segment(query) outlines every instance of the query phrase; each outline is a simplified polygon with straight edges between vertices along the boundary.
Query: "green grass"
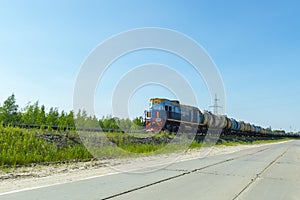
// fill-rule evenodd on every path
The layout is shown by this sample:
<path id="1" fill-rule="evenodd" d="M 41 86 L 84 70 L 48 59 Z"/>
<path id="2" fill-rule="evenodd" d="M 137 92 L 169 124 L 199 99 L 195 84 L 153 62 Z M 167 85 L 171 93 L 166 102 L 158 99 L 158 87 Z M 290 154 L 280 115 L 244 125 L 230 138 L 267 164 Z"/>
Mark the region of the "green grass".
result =
<path id="1" fill-rule="evenodd" d="M 85 146 L 82 144 L 67 144 L 63 146 L 59 146 L 54 143 L 49 143 L 37 136 L 42 130 L 29 130 L 13 127 L 4 127 L 0 126 L 0 167 L 4 168 L 22 166 L 37 163 L 41 164 L 46 163 L 87 160 L 93 158 L 101 158 L 132 157 L 144 155 L 152 155 L 157 154 L 172 153 L 188 149 L 189 148 L 199 148 L 213 145 L 218 138 L 210 138 L 203 143 L 203 138 L 198 138 L 199 142 L 195 140 L 191 141 L 190 137 L 186 135 L 177 136 L 169 134 L 165 132 L 154 134 L 142 134 L 140 132 L 137 138 L 137 133 L 130 134 L 118 133 L 93 133 L 83 132 L 79 134 L 84 142 Z M 288 140 L 287 138 L 277 139 L 278 138 L 266 139 L 239 137 L 239 138 L 231 136 L 225 138 L 219 139 L 216 145 L 220 145 L 231 146 L 243 144 L 255 144 L 275 142 Z M 76 133 L 70 133 L 74 136 Z"/>
<path id="2" fill-rule="evenodd" d="M 59 148 L 54 144 L 50 144 L 43 140 L 36 137 L 37 132 L 13 127 L 4 127 L 0 126 L 0 166 L 5 167 L 24 165 L 32 163 L 40 163 L 53 162 L 62 160 L 66 160 L 87 159 L 92 157 L 90 153 L 86 150 L 84 146 L 80 145 L 76 145 L 71 147 L 63 148 Z"/>

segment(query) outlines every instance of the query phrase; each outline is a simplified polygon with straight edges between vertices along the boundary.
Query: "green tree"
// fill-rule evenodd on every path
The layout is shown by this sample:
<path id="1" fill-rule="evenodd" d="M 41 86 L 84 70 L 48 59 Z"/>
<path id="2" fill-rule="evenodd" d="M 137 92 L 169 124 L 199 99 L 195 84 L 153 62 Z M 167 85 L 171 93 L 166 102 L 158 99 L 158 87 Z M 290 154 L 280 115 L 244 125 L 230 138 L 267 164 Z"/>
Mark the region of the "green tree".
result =
<path id="1" fill-rule="evenodd" d="M 99 122 L 102 129 L 107 130 L 112 130 L 119 129 L 118 123 L 115 121 L 119 121 L 119 118 L 115 118 L 117 117 L 113 118 L 112 116 L 105 116 L 107 117 L 103 117 Z"/>
<path id="2" fill-rule="evenodd" d="M 40 110 L 38 101 L 35 102 L 35 103 L 31 105 L 30 103 L 25 107 L 23 113 L 20 115 L 22 115 L 21 119 L 22 123 L 26 124 L 35 125 L 41 125 L 45 123 L 45 118 L 44 120 L 42 115 L 41 110 Z M 45 109 L 44 107 L 43 109 Z M 44 114 L 45 116 L 45 113 Z"/>
<path id="3" fill-rule="evenodd" d="M 85 123 L 85 127 L 92 128 L 99 128 L 99 122 L 97 118 L 95 117 L 97 116 L 90 116 L 86 119 Z"/>
<path id="4" fill-rule="evenodd" d="M 84 109 L 83 111 L 79 110 L 76 116 L 75 123 L 76 121 L 76 126 L 79 127 L 84 127 L 87 119 L 87 113 Z"/>
<path id="5" fill-rule="evenodd" d="M 44 125 L 46 125 L 46 114 L 45 107 L 46 106 L 42 105 L 39 110 L 38 115 L 36 121 L 37 124 L 41 126 Z"/>
<path id="6" fill-rule="evenodd" d="M 132 125 L 133 124 L 131 120 L 127 118 L 128 119 L 120 119 L 118 122 L 118 124 L 122 130 L 127 132 L 131 129 Z"/>
<path id="7" fill-rule="evenodd" d="M 23 109 L 23 111 L 21 115 L 21 119 L 22 123 L 27 124 L 34 124 L 35 118 L 34 120 L 33 109 L 34 111 L 33 105 L 30 105 L 30 101 L 27 106 Z"/>
<path id="8" fill-rule="evenodd" d="M 143 117 L 139 116 L 141 117 L 136 117 L 132 122 L 131 130 L 140 130 L 144 128 L 144 122 Z"/>
<path id="9" fill-rule="evenodd" d="M 46 123 L 50 129 L 52 126 L 56 126 L 56 127 L 58 126 L 58 122 L 59 114 L 58 109 L 56 108 L 51 107 L 48 114 L 46 116 Z"/>
<path id="10" fill-rule="evenodd" d="M 15 95 L 13 94 L 7 98 L 4 102 L 2 107 L 0 107 L 0 122 L 5 123 L 12 124 L 21 122 L 20 121 L 20 116 L 18 112 L 18 106 L 16 103 Z"/>
<path id="11" fill-rule="evenodd" d="M 57 122 L 59 129 L 64 129 L 62 128 L 66 127 L 66 115 L 64 111 L 63 110 L 59 116 L 58 115 Z"/>
<path id="12" fill-rule="evenodd" d="M 74 113 L 73 111 L 70 111 L 68 115 L 66 117 L 66 126 L 69 128 L 75 128 Z"/>

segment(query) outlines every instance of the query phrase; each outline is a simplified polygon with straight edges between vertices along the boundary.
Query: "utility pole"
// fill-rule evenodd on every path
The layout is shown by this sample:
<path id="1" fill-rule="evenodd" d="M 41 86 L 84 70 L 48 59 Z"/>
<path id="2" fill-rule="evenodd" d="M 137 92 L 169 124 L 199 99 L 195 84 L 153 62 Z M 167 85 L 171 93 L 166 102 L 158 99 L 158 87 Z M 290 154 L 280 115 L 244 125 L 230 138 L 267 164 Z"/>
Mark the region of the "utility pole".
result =
<path id="1" fill-rule="evenodd" d="M 212 107 L 214 111 L 213 110 L 214 114 L 218 114 L 218 108 L 222 108 L 222 107 L 218 105 L 218 101 L 219 101 L 221 100 L 217 98 L 217 94 L 215 94 L 214 105 L 208 107 Z"/>

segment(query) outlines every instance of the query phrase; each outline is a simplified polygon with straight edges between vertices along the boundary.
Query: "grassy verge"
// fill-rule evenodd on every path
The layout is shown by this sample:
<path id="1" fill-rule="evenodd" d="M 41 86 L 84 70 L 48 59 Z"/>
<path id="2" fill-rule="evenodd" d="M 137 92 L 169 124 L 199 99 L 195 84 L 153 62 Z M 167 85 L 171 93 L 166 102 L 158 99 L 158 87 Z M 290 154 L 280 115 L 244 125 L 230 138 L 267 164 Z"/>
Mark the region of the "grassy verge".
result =
<path id="1" fill-rule="evenodd" d="M 139 134 L 138 137 L 134 134 L 115 133 L 81 133 L 81 139 L 85 142 L 85 146 L 79 141 L 71 143 L 65 140 L 62 146 L 62 141 L 47 141 L 47 138 L 40 138 L 41 130 L 29 130 L 12 127 L 4 127 L 0 126 L 0 165 L 2 168 L 22 166 L 37 163 L 41 164 L 46 163 L 87 160 L 94 157 L 101 158 L 128 157 L 156 154 L 171 153 L 190 148 L 200 148 L 206 146 L 211 146 L 214 142 L 207 141 L 203 142 L 204 138 L 197 138 L 191 142 L 191 139 L 184 135 L 179 137 L 164 132 L 152 135 L 146 134 Z M 255 144 L 275 142 L 289 140 L 286 138 L 264 138 L 234 137 L 232 136 L 219 139 L 215 139 L 216 145 L 223 145 L 230 146 L 242 144 Z M 67 133 L 49 133 L 55 136 Z"/>
<path id="2" fill-rule="evenodd" d="M 16 128 L 12 127 L 0 127 L 0 165 L 2 168 L 14 166 L 15 167 L 19 165 L 24 165 L 32 163 L 42 163 L 53 162 L 61 160 L 87 159 L 92 157 L 90 153 L 87 151 L 83 145 L 75 145 L 71 147 L 59 148 L 54 144 L 48 143 L 44 140 L 35 136 L 37 135 L 37 131 L 29 131 L 25 129 Z"/>

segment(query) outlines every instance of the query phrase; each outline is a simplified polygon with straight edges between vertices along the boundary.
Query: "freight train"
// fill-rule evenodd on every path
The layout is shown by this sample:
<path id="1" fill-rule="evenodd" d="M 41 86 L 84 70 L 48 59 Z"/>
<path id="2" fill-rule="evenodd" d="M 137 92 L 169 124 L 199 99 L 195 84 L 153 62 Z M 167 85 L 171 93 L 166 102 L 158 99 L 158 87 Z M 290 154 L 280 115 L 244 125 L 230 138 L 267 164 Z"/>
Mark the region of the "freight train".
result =
<path id="1" fill-rule="evenodd" d="M 152 132 L 167 131 L 175 133 L 180 132 L 192 132 L 203 135 L 210 133 L 216 132 L 220 134 L 250 135 L 254 135 L 275 136 L 282 135 L 282 133 L 274 132 L 269 128 L 263 128 L 259 126 L 234 119 L 230 118 L 225 115 L 214 114 L 208 111 L 202 111 L 198 108 L 193 106 L 183 105 L 177 100 L 172 100 L 161 98 L 151 98 L 150 101 L 150 109 L 146 113 L 145 119 L 146 127 L 146 132 Z"/>

